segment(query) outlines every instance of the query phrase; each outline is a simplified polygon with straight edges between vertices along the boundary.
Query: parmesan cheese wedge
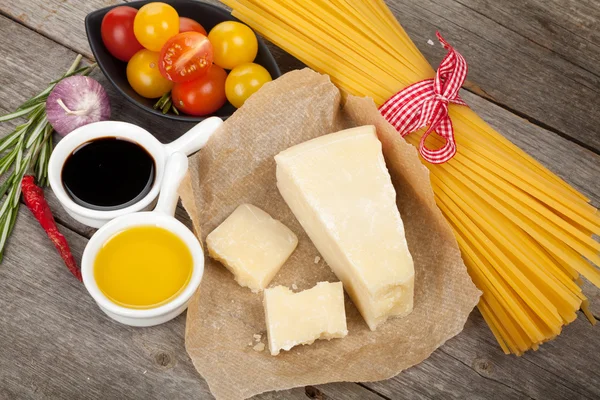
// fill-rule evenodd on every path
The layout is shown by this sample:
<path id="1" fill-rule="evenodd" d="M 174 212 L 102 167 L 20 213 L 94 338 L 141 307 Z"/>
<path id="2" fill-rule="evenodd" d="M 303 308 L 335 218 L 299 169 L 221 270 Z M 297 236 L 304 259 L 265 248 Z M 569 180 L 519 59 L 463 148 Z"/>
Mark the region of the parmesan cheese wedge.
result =
<path id="1" fill-rule="evenodd" d="M 277 186 L 284 199 L 322 256 L 340 280 L 371 330 L 391 317 L 408 315 L 413 309 L 414 268 L 412 258 L 407 246 L 403 223 L 396 205 L 396 193 L 384 160 L 381 146 L 373 126 L 363 126 L 327 135 L 299 144 L 280 153 L 275 157 L 277 165 Z"/>

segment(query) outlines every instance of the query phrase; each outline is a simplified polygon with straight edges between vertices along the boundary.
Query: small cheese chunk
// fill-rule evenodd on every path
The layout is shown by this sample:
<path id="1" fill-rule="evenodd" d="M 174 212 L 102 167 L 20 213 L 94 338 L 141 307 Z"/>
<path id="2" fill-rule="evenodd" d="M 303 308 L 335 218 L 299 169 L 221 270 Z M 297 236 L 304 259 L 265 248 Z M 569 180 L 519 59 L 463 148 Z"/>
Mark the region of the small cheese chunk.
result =
<path id="1" fill-rule="evenodd" d="M 274 219 L 264 211 L 250 204 L 242 204 L 220 225 L 207 236 L 206 242 L 210 257 L 219 261 L 229 270 L 233 273 L 235 279 L 240 285 L 256 291 L 264 289 L 270 282 L 297 246 L 298 240 L 295 234 L 279 221 Z"/>
<path id="2" fill-rule="evenodd" d="M 326 282 L 319 282 L 315 287 L 298 293 L 294 293 L 286 287 L 282 286 L 266 289 L 264 293 L 264 305 L 269 349 L 272 355 L 278 355 L 281 350 L 288 350 L 297 345 L 308 345 L 319 339 L 343 338 L 348 334 L 345 313 L 343 287 L 341 282 L 332 283 Z"/>
<path id="3" fill-rule="evenodd" d="M 324 259 L 341 281 L 371 330 L 392 316 L 404 316 L 412 312 L 414 274 L 413 261 L 408 249 L 402 220 L 396 205 L 396 194 L 382 152 L 382 148 L 373 126 L 363 126 L 323 136 L 295 146 L 278 154 L 275 158 L 277 165 L 277 186 L 284 199 Z"/>
<path id="4" fill-rule="evenodd" d="M 261 343 L 256 344 L 253 348 L 254 351 L 260 352 L 264 351 L 265 347 L 265 344 L 261 342 Z"/>

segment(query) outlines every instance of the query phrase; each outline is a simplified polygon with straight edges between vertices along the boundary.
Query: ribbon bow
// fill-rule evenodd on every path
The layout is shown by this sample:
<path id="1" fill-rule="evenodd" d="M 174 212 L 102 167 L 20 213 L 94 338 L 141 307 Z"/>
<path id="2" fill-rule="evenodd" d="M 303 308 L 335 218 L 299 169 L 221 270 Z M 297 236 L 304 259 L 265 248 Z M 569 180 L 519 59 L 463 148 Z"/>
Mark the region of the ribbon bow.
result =
<path id="1" fill-rule="evenodd" d="M 421 139 L 419 147 L 419 152 L 426 161 L 435 164 L 441 164 L 451 159 L 456 154 L 456 146 L 452 122 L 448 114 L 448 104 L 452 103 L 466 106 L 465 102 L 459 97 L 458 93 L 467 75 L 468 67 L 465 59 L 446 42 L 438 31 L 436 35 L 440 42 L 448 52 L 442 61 L 437 71 L 435 78 L 421 81 L 407 87 L 390 98 L 378 109 L 390 124 L 394 126 L 403 137 L 425 126 L 430 126 Z M 424 140 L 434 131 L 445 140 L 445 146 L 433 150 L 426 147 Z"/>

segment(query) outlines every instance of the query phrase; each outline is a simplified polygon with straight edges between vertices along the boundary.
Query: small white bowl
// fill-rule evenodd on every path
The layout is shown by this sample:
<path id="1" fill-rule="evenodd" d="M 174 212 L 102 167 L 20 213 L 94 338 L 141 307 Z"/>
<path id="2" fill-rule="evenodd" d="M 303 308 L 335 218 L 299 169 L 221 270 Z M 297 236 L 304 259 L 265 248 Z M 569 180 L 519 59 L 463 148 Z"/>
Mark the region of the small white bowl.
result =
<path id="1" fill-rule="evenodd" d="M 200 284 L 204 270 L 204 254 L 199 242 L 192 232 L 180 222 L 173 217 L 178 198 L 177 190 L 181 181 L 187 170 L 188 162 L 187 157 L 182 153 L 174 153 L 168 159 L 157 205 L 153 212 L 139 212 L 121 216 L 105 224 L 92 236 L 85 249 L 83 255 L 81 268 L 84 285 L 103 312 L 116 321 L 128 325 L 142 327 L 157 325 L 168 321 L 176 317 L 186 309 L 190 299 Z M 193 258 L 193 268 L 190 280 L 181 293 L 167 303 L 157 307 L 148 309 L 134 309 L 121 306 L 114 303 L 102 293 L 96 282 L 94 274 L 94 262 L 99 251 L 106 242 L 115 234 L 129 228 L 148 225 L 161 227 L 175 234 L 188 246 Z"/>
<path id="2" fill-rule="evenodd" d="M 216 130 L 222 125 L 223 121 L 218 116 L 205 119 L 175 141 L 165 145 L 158 141 L 154 136 L 144 129 L 136 125 L 118 121 L 106 121 L 89 124 L 75 130 L 62 139 L 57 145 L 53 151 L 49 161 L 48 174 L 50 186 L 61 204 L 68 214 L 76 220 L 90 227 L 99 228 L 109 221 L 117 217 L 139 211 L 151 209 L 157 197 L 163 177 L 165 164 L 168 156 L 177 151 L 189 155 L 201 149 Z M 148 194 L 134 204 L 120 209 L 107 211 L 90 209 L 74 202 L 68 195 L 64 187 L 61 176 L 64 163 L 71 154 L 83 144 L 102 137 L 114 137 L 131 141 L 141 146 L 153 157 L 156 169 L 154 182 Z"/>

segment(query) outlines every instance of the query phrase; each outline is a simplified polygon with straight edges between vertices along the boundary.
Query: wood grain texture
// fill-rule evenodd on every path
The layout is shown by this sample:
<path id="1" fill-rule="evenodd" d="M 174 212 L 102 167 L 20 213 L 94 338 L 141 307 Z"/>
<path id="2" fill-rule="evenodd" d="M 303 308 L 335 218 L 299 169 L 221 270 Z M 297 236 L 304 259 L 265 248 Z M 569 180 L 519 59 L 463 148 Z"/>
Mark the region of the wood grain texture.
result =
<path id="1" fill-rule="evenodd" d="M 424 362 L 387 381 L 365 384 L 370 388 L 388 397 L 393 397 L 394 393 L 403 393 L 409 388 L 413 397 L 428 396 L 435 398 L 534 398 L 538 399 L 559 398 L 597 398 L 600 394 L 600 374 L 595 366 L 600 360 L 596 355 L 598 333 L 581 314 L 575 322 L 565 327 L 562 334 L 556 339 L 543 345 L 538 352 L 528 352 L 523 357 L 504 356 L 477 310 L 470 317 L 462 333 L 449 341 Z M 476 112 L 513 142 L 584 193 L 595 207 L 600 207 L 600 157 L 592 152 L 517 117 L 513 114 L 472 94 L 464 92 L 460 94 Z M 600 317 L 600 290 L 586 281 L 582 288 L 592 302 L 592 312 Z"/>
<path id="2" fill-rule="evenodd" d="M 84 1 L 74 0 L 15 1 L 5 0 L 0 0 L 0 12 L 35 31 L 72 50 L 77 53 L 81 53 L 89 59 L 93 58 L 86 36 L 84 23 L 85 15 L 100 8 L 127 2 L 119 0 L 88 0 Z M 269 44 L 270 49 L 284 72 L 301 66 L 302 64 L 275 46 Z M 218 0 L 208 0 L 204 2 L 222 6 Z"/>
<path id="3" fill-rule="evenodd" d="M 26 208 L 22 206 L 14 233 L 9 242 L 5 259 L 0 268 L 0 344 L 13 343 L 0 359 L 0 398 L 126 398 L 169 399 L 213 398 L 205 382 L 196 372 L 184 348 L 185 314 L 160 327 L 135 329 L 114 323 L 99 310 L 82 285 L 71 277 L 42 230 Z M 0 114 L 8 113 L 62 74 L 76 57 L 74 52 L 0 15 L 0 37 L 9 38 L 0 48 L 0 56 L 5 62 L 0 67 L 0 85 L 4 100 L 0 106 Z M 165 143 L 191 128 L 191 124 L 169 121 L 137 112 L 117 94 L 98 70 L 91 75 L 106 88 L 111 100 L 112 118 L 135 123 L 148 129 Z M 64 225 L 60 228 L 67 238 L 78 262 L 87 239 L 96 231 L 77 222 L 67 215 L 50 189 L 46 189 L 45 194 L 57 220 Z M 331 398 L 380 399 L 378 395 L 354 383 L 335 383 L 319 386 L 311 392 Z M 298 388 L 290 391 L 263 394 L 256 399 L 307 399 L 305 388 Z M 191 228 L 191 223 L 182 207 L 178 207 L 175 216 Z M 7 133 L 14 124 L 1 124 L 0 137 Z"/>
<path id="4" fill-rule="evenodd" d="M 71 276 L 37 222 L 26 209 L 22 207 L 17 221 L 18 227 L 11 238 L 4 261 L 0 268 L 0 342 L 2 349 L 0 360 L 0 399 L 62 398 L 99 399 L 125 398 L 130 399 L 212 399 L 207 384 L 197 373 L 184 348 L 185 314 L 170 322 L 152 328 L 134 328 L 116 323 L 102 313 L 82 285 Z M 319 386 L 318 390 L 331 398 L 341 398 L 377 400 L 379 396 L 351 382 Z M 79 263 L 87 240 L 69 229 L 61 227 Z M 299 389 L 257 396 L 256 399 L 306 399 L 305 389 Z"/>
<path id="5" fill-rule="evenodd" d="M 598 126 L 598 96 L 600 89 L 600 77 L 564 58 L 559 54 L 544 47 L 523 36 L 517 31 L 511 30 L 456 0 L 425 0 L 417 2 L 409 0 L 388 0 L 388 4 L 417 46 L 434 66 L 438 65 L 444 53 L 438 45 L 431 46 L 427 44 L 428 39 L 435 39 L 436 30 L 442 32 L 444 36 L 469 62 L 469 81 L 475 83 L 479 89 L 494 101 L 544 124 L 600 152 L 600 138 Z M 577 5 L 584 13 L 586 7 Z M 499 8 L 505 2 L 498 2 Z"/>
<path id="6" fill-rule="evenodd" d="M 4 348 L 0 361 L 0 398 L 174 398 L 210 398 L 206 384 L 197 374 L 183 348 L 184 315 L 162 326 L 150 328 L 130 328 L 113 322 L 99 310 L 80 284 L 72 278 L 34 219 L 23 209 L 18 220 L 19 228 L 13 237 L 0 273 L 0 343 L 12 343 Z M 521 358 L 507 357 L 501 353 L 478 313 L 473 313 L 463 333 L 449 342 L 424 362 L 391 380 L 365 385 L 389 398 L 495 398 L 593 398 L 600 395 L 600 360 L 586 354 L 592 349 L 597 348 L 600 338 L 583 319 L 579 319 L 556 340 L 545 345 L 540 351 Z M 307 394 L 316 399 L 379 399 L 378 395 L 354 384 L 341 383 L 261 395 L 256 399 L 302 399 Z M 63 228 L 78 260 L 86 241 L 75 233 Z M 14 251 L 25 248 L 29 251 Z"/>
<path id="7" fill-rule="evenodd" d="M 394 398 L 399 393 L 419 393 L 424 397 L 440 399 L 493 399 L 497 398 L 524 399 L 594 399 L 600 396 L 600 375 L 597 368 L 599 359 L 589 354 L 596 351 L 599 339 L 596 330 L 582 317 L 564 329 L 563 333 L 555 340 L 543 345 L 538 352 L 530 352 L 521 357 L 503 355 L 478 312 L 476 310 L 470 317 L 462 333 L 449 341 L 429 358 L 420 364 L 387 381 L 370 383 L 365 384 L 384 396 Z M 414 398 L 410 394 L 404 398 Z"/>
<path id="8" fill-rule="evenodd" d="M 21 103 L 45 88 L 49 82 L 60 77 L 68 68 L 75 58 L 76 53 L 0 15 L 0 35 L 5 38 L 11 37 L 15 40 L 7 40 L 0 48 L 0 57 L 4 62 L 0 76 L 0 87 L 2 88 L 3 100 L 0 106 L 0 114 L 11 112 Z M 164 143 L 172 141 L 191 128 L 193 124 L 167 120 L 150 116 L 140 111 L 132 112 L 133 106 L 118 94 L 98 68 L 90 75 L 99 81 L 107 91 L 111 105 L 111 119 L 130 122 L 141 126 L 151 132 Z M 57 219 L 71 229 L 89 238 L 96 230 L 77 222 L 64 211 L 53 192 L 49 188 L 46 192 L 48 201 L 55 213 Z M 181 221 L 189 225 L 189 220 L 183 208 L 179 206 L 175 213 Z M 12 122 L 0 125 L 0 136 L 7 134 L 16 122 Z M 60 140 L 60 136 L 54 135 L 55 142 Z M 39 57 L 42 53 L 46 57 Z M 50 64 L 47 60 L 53 60 Z M 23 80 L 24 75 L 27 79 Z"/>
<path id="9" fill-rule="evenodd" d="M 435 398 L 462 398 L 466 395 L 470 398 L 488 398 L 500 395 L 498 384 L 502 390 L 511 389 L 504 396 L 511 398 L 594 398 L 600 395 L 597 370 L 586 367 L 576 367 L 586 371 L 577 382 L 562 372 L 566 364 L 571 364 L 571 358 L 578 360 L 572 363 L 595 363 L 599 361 L 589 353 L 597 346 L 592 343 L 598 335 L 582 315 L 572 324 L 564 328 L 563 334 L 556 340 L 543 345 L 539 352 L 530 352 L 519 358 L 503 355 L 478 312 L 474 312 L 467 324 L 463 333 L 449 341 L 428 360 L 388 381 L 366 384 L 371 388 L 387 396 L 407 386 L 416 391 L 424 392 Z M 512 141 L 587 195 L 596 207 L 600 206 L 600 156 L 517 117 L 505 110 L 469 93 L 461 93 L 463 97 L 480 115 Z M 600 290 L 587 282 L 583 289 L 592 301 L 592 311 L 600 317 Z M 468 374 L 476 391 L 468 394 L 456 391 L 454 382 L 463 380 Z M 460 372 L 455 375 L 445 367 L 454 364 Z M 489 397 L 483 389 L 489 388 L 493 391 Z M 440 391 L 444 393 L 444 397 L 439 397 Z"/>
<path id="10" fill-rule="evenodd" d="M 589 71 L 595 75 L 600 77 L 600 32 L 596 29 L 597 23 L 600 18 L 600 4 L 595 0 L 549 0 L 545 1 L 531 0 L 505 0 L 501 2 L 490 0 L 456 0 L 461 4 L 489 19 L 543 47 L 559 55 L 566 60 Z"/>
<path id="11" fill-rule="evenodd" d="M 480 97 L 464 92 L 460 94 L 482 118 L 518 146 L 588 197 L 593 206 L 600 209 L 600 156 L 588 150 L 518 117 L 507 111 L 486 101 Z M 583 292 L 589 297 L 593 314 L 600 319 L 600 289 L 591 284 L 584 279 Z"/>
<path id="12" fill-rule="evenodd" d="M 3 354 L 0 358 L 0 398 L 155 398 L 158 393 L 175 398 L 206 397 L 209 392 L 205 383 L 200 379 L 188 358 L 183 345 L 183 315 L 172 323 L 149 329 L 134 329 L 113 322 L 100 311 L 81 283 L 72 277 L 28 210 L 23 208 L 19 214 L 18 227 L 9 244 L 0 274 L 0 341 L 3 345 Z M 62 227 L 78 262 L 86 242 L 86 239 Z"/>
<path id="13" fill-rule="evenodd" d="M 600 58 L 596 29 L 593 22 L 598 14 L 597 1 L 555 0 L 548 2 L 530 0 L 524 3 L 516 0 L 511 0 L 507 12 L 503 3 L 485 0 L 385 0 L 417 46 L 435 67 L 445 54 L 438 45 L 427 45 L 428 39 L 435 39 L 435 31 L 439 30 L 469 61 L 469 88 L 509 108 L 600 152 L 600 118 L 598 98 L 600 90 L 600 76 L 597 69 L 590 69 L 589 64 Z M 80 2 L 76 0 L 14 1 L 2 0 L 1 10 L 12 18 L 66 46 L 90 56 L 83 25 L 85 15 L 95 9 L 111 4 L 117 4 L 117 0 L 95 0 Z M 300 64 L 271 46 L 283 72 Z M 535 35 L 549 37 L 545 41 L 535 40 Z M 563 30 L 573 30 L 573 35 L 567 35 Z M 584 38 L 571 41 L 574 35 Z M 553 29 L 557 30 L 551 36 L 547 32 Z M 218 4 L 218 0 L 210 0 L 211 3 Z M 552 40 L 558 36 L 563 40 Z M 585 63 L 579 59 L 590 60 Z"/>
<path id="14" fill-rule="evenodd" d="M 4 349 L 0 361 L 0 398 L 212 398 L 205 383 L 196 373 L 183 348 L 184 316 L 156 328 L 134 329 L 114 323 L 102 314 L 80 284 L 71 278 L 58 256 L 26 209 L 22 209 L 14 235 L 9 244 L 6 261 L 0 265 L 0 345 Z M 376 392 L 388 398 L 591 398 L 600 396 L 598 354 L 599 336 L 582 317 L 566 328 L 558 339 L 542 346 L 541 351 L 518 358 L 502 354 L 479 314 L 474 312 L 465 328 L 465 332 L 448 342 L 428 360 L 388 381 L 364 384 L 340 383 L 265 394 L 257 398 L 374 399 L 381 398 Z M 87 2 L 54 0 L 22 2 L 0 1 L 0 11 L 54 40 L 49 40 L 4 17 L 0 17 L 0 57 L 4 62 L 0 67 L 1 114 L 10 110 L 64 72 L 76 54 L 60 44 L 90 56 L 82 23 L 87 12 L 115 2 L 96 0 Z M 600 156 L 522 119 L 472 94 L 464 93 L 464 97 L 480 115 L 513 141 L 589 196 L 596 206 L 600 205 Z M 167 121 L 141 112 L 119 97 L 98 71 L 93 74 L 109 92 L 114 118 L 140 124 L 166 142 L 189 129 L 189 124 Z M 421 32 L 417 44 L 433 63 L 443 55 L 440 49 L 425 44 L 435 31 L 432 24 L 423 21 L 439 9 L 427 0 L 421 6 L 393 0 L 395 10 L 411 34 Z M 447 25 L 477 51 L 472 54 L 476 58 L 483 54 L 482 45 L 498 46 L 477 37 L 475 32 L 484 29 L 473 15 L 455 20 L 469 29 L 449 24 L 452 15 L 433 19 Z M 94 231 L 79 225 L 65 214 L 51 193 L 47 191 L 50 203 L 59 220 L 88 238 Z M 504 26 L 505 21 L 491 13 L 463 0 L 449 10 L 456 13 L 464 6 Z M 85 238 L 62 226 L 78 258 L 86 242 Z M 507 63 L 538 56 L 526 45 L 513 58 L 503 55 Z M 586 293 L 596 301 L 594 312 L 600 316 L 600 290 L 586 284 Z M 502 73 L 492 78 L 477 82 L 489 93 L 489 85 L 503 87 Z M 276 57 L 285 70 L 301 64 L 279 51 Z M 576 34 L 596 43 L 597 33 L 584 24 Z M 521 89 L 524 103 L 538 103 L 538 91 Z M 579 5 L 570 1 L 572 21 L 584 18 Z M 546 94 L 540 106 L 564 107 Z M 558 19 L 563 2 L 552 0 L 554 17 Z M 583 127 L 577 118 L 568 123 L 573 132 Z M 530 38 L 532 33 L 522 29 L 521 24 L 514 35 Z M 577 85 L 566 85 L 563 89 L 572 95 L 579 90 Z M 502 29 L 490 22 L 490 32 L 501 36 Z M 502 93 L 490 92 L 495 100 L 504 103 Z M 558 59 L 569 54 L 552 49 Z M 0 126 L 0 135 L 7 133 L 8 125 Z M 560 20 L 566 29 L 576 29 Z M 509 34 L 508 43 L 517 39 Z M 584 83 L 585 74 L 577 77 Z M 413 21 L 410 29 L 405 20 Z M 178 218 L 188 221 L 183 213 Z"/>
<path id="15" fill-rule="evenodd" d="M 516 116 L 508 111 L 466 91 L 462 91 L 461 95 L 481 117 L 505 137 L 573 186 L 589 198 L 595 207 L 600 207 L 600 156 L 557 135 Z"/>

